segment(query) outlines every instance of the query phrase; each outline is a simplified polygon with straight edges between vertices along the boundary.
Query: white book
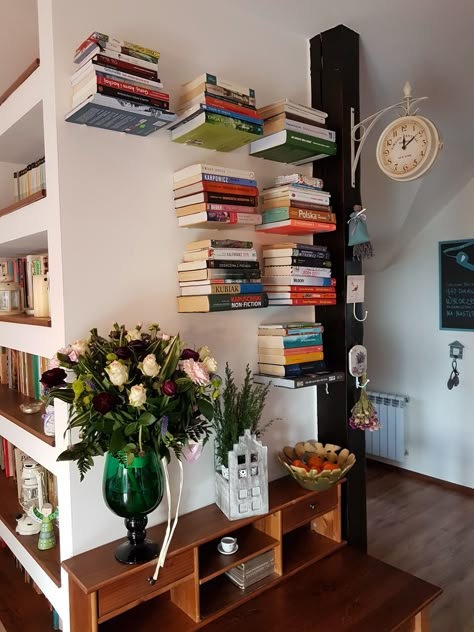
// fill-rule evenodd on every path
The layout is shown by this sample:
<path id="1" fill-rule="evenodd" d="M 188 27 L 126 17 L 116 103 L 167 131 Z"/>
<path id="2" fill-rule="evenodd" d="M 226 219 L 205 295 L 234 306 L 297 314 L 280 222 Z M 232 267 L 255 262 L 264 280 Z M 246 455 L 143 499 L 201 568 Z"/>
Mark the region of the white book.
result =
<path id="1" fill-rule="evenodd" d="M 255 92 L 252 88 L 233 82 L 228 81 L 209 73 L 203 73 L 194 79 L 182 85 L 183 92 L 189 92 L 201 85 L 208 83 L 242 94 L 252 96 Z"/>
<path id="2" fill-rule="evenodd" d="M 267 266 L 289 266 L 293 265 L 293 257 L 301 257 L 301 255 L 279 256 L 268 254 L 270 253 L 287 252 L 282 250 L 274 250 L 276 251 L 265 250 L 263 254 L 264 258 L 264 264 Z M 319 258 L 311 257 L 311 261 L 319 265 L 309 266 L 308 267 L 324 268 L 328 267 L 320 265 L 328 260 L 324 258 Z"/>
<path id="3" fill-rule="evenodd" d="M 331 194 L 325 191 L 320 191 L 316 189 L 306 189 L 301 187 L 288 185 L 285 185 L 264 190 L 262 196 L 264 202 L 274 199 L 281 198 L 287 198 L 298 201 L 298 200 L 316 203 L 316 204 L 329 205 L 330 203 Z"/>
<path id="4" fill-rule="evenodd" d="M 195 194 L 186 196 L 181 198 L 175 199 L 175 209 L 200 203 L 205 203 L 207 198 L 206 195 L 209 192 L 200 192 Z M 238 205 L 239 203 L 238 199 L 234 200 L 231 200 L 227 202 L 217 202 L 220 204 Z M 227 195 L 223 194 L 216 193 L 213 195 Z M 253 208 L 246 204 L 245 207 Z M 248 196 L 253 198 L 257 196 Z M 257 204 L 254 205 L 257 206 Z"/>
<path id="5" fill-rule="evenodd" d="M 251 180 L 255 180 L 255 172 L 220 166 L 204 164 L 194 164 L 189 166 L 174 173 L 174 183 L 184 180 L 201 173 L 245 179 Z"/>
<path id="6" fill-rule="evenodd" d="M 328 279 L 324 278 L 308 276 L 302 276 L 292 275 L 290 276 L 263 276 L 262 281 L 264 285 L 281 286 L 293 286 L 297 285 L 304 286 L 332 286 L 332 284 L 328 283 Z"/>
<path id="7" fill-rule="evenodd" d="M 327 278 L 331 278 L 331 269 L 297 266 L 267 266 L 264 268 L 265 276 L 303 276 Z"/>
<path id="8" fill-rule="evenodd" d="M 336 135 L 335 131 L 329 130 L 321 127 L 308 124 L 286 118 L 285 123 L 285 129 L 292 131 L 299 132 L 307 135 L 316 137 L 334 142 L 336 141 Z"/>
<path id="9" fill-rule="evenodd" d="M 295 174 L 284 175 L 276 176 L 274 179 L 274 186 L 281 186 L 289 184 L 302 184 L 306 185 L 311 186 L 319 190 L 323 190 L 324 183 L 322 179 L 302 174 L 295 173 Z"/>
<path id="10" fill-rule="evenodd" d="M 75 86 L 84 80 L 90 74 L 95 77 L 97 72 L 136 85 L 140 85 L 148 87 L 152 89 L 161 90 L 163 86 L 162 82 L 155 81 L 125 72 L 112 67 L 104 66 L 96 63 L 92 60 L 89 61 L 71 76 L 71 85 Z"/>
<path id="11" fill-rule="evenodd" d="M 186 261 L 178 264 L 178 272 L 186 271 L 191 270 L 206 269 L 208 268 L 207 263 L 207 258 L 206 260 L 190 261 Z M 237 267 L 233 267 L 231 268 L 218 268 L 221 269 L 227 269 L 231 270 L 240 269 Z M 222 257 L 212 257 L 212 259 L 225 259 Z M 231 261 L 232 259 L 224 258 L 227 260 Z M 239 257 L 240 261 L 242 261 L 242 257 Z M 250 268 L 253 269 L 258 269 L 256 268 Z M 239 263 L 239 261 L 236 262 Z"/>
<path id="12" fill-rule="evenodd" d="M 183 227 L 190 227 L 194 225 L 210 228 L 229 227 L 241 225 L 252 225 L 257 226 L 262 223 L 262 218 L 260 214 L 244 213 L 235 213 L 221 212 L 220 218 L 223 219 L 215 220 L 209 219 L 207 212 L 200 212 L 178 218 L 178 226 Z"/>
<path id="13" fill-rule="evenodd" d="M 265 115 L 267 111 L 269 111 L 283 107 L 284 111 L 290 113 L 318 122 L 325 124 L 328 114 L 315 108 L 309 106 L 301 105 L 286 98 L 279 101 L 259 109 L 259 112 L 262 116 L 262 118 L 269 118 Z"/>
<path id="14" fill-rule="evenodd" d="M 246 284 L 250 283 L 255 284 L 261 284 L 261 278 L 256 278 L 230 279 L 226 279 L 215 279 L 211 280 L 207 279 L 203 280 L 181 281 L 178 283 L 181 288 L 191 288 L 198 286 L 210 286 L 228 284 Z M 194 293 L 192 291 L 191 295 Z M 218 281 L 217 283 L 214 281 Z"/>
<path id="15" fill-rule="evenodd" d="M 94 47 L 92 51 L 81 61 L 81 65 L 86 63 L 93 58 L 98 54 L 114 59 L 123 61 L 144 68 L 154 71 L 157 71 L 159 64 L 146 61 L 145 60 L 130 56 L 120 52 L 109 49 L 107 49 L 104 51 L 98 47 Z"/>
<path id="16" fill-rule="evenodd" d="M 255 261 L 257 258 L 256 250 L 252 248 L 251 249 L 225 248 L 206 248 L 192 251 L 186 251 L 183 255 L 183 261 L 188 262 L 205 261 L 209 259 L 243 260 L 250 260 Z"/>

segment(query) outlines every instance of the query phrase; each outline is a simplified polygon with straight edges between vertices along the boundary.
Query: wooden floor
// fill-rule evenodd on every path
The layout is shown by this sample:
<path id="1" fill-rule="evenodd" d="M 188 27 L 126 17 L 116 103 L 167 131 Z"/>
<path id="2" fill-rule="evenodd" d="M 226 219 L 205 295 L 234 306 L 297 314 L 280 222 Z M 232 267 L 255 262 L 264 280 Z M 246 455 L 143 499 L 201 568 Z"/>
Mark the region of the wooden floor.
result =
<path id="1" fill-rule="evenodd" d="M 442 587 L 443 593 L 431 607 L 431 632 L 474 632 L 474 499 L 462 493 L 443 488 L 435 484 L 413 479 L 371 463 L 368 467 L 368 552 L 375 557 Z"/>

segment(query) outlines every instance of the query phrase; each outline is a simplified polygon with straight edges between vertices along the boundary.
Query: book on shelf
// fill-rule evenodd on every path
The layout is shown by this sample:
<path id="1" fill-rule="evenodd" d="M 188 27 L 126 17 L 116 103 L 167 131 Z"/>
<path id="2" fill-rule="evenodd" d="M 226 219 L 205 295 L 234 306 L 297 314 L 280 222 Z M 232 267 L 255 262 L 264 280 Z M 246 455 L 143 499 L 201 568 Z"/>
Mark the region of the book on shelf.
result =
<path id="1" fill-rule="evenodd" d="M 324 206 L 328 206 L 330 203 L 331 194 L 329 192 L 307 186 L 296 184 L 288 184 L 264 189 L 262 195 L 264 202 L 271 202 L 272 199 L 286 199 L 298 202 L 308 202 L 318 204 Z"/>
<path id="2" fill-rule="evenodd" d="M 81 85 L 73 87 L 72 107 L 74 107 L 79 103 L 93 94 L 97 93 L 116 98 L 123 98 L 131 100 L 133 102 L 142 103 L 146 105 L 151 105 L 164 110 L 169 110 L 169 94 L 126 81 L 109 77 L 109 76 L 96 73 L 89 81 Z"/>
<path id="3" fill-rule="evenodd" d="M 264 266 L 299 266 L 321 268 L 332 268 L 332 263 L 328 258 L 309 256 L 272 256 L 268 254 L 271 252 L 279 252 L 277 251 L 270 251 L 268 250 L 264 256 Z M 295 251 L 299 253 L 301 251 Z"/>
<path id="4" fill-rule="evenodd" d="M 260 373 L 266 374 L 279 377 L 287 377 L 298 376 L 310 373 L 326 370 L 326 366 L 324 360 L 319 361 L 305 362 L 297 364 L 283 365 L 275 364 L 259 363 L 258 366 Z"/>
<path id="5" fill-rule="evenodd" d="M 270 293 L 281 292 L 301 295 L 303 293 L 308 293 L 329 294 L 331 298 L 335 297 L 335 286 L 312 286 L 304 285 L 306 286 L 298 285 L 284 285 L 272 284 L 267 286 L 267 291 Z"/>
<path id="6" fill-rule="evenodd" d="M 294 356 L 302 357 L 306 357 L 313 354 L 323 352 L 323 345 L 317 345 L 289 348 L 274 348 L 270 349 L 259 346 L 258 349 L 259 354 L 277 356 L 283 358 L 290 358 Z"/>
<path id="7" fill-rule="evenodd" d="M 281 99 L 281 100 L 258 109 L 259 116 L 266 120 L 279 115 L 284 114 L 288 117 L 293 117 L 297 120 L 296 116 L 305 121 L 318 123 L 322 125 L 326 124 L 327 113 L 312 107 L 299 104 L 287 98 Z"/>
<path id="8" fill-rule="evenodd" d="M 285 130 L 302 133 L 311 136 L 334 142 L 336 141 L 336 133 L 333 131 L 320 126 L 290 119 L 285 114 L 281 114 L 264 121 L 264 137 Z"/>
<path id="9" fill-rule="evenodd" d="M 262 134 L 262 126 L 239 119 L 213 113 L 214 112 L 203 111 L 199 115 L 170 132 L 172 140 L 179 143 L 199 146 L 220 151 L 231 151 L 256 139 Z"/>
<path id="10" fill-rule="evenodd" d="M 335 143 L 327 140 L 321 139 L 297 132 L 286 130 L 253 141 L 250 146 L 250 155 L 280 162 L 287 163 L 295 163 L 304 160 L 315 160 L 317 156 L 331 156 L 336 155 L 337 148 Z"/>
<path id="11" fill-rule="evenodd" d="M 269 292 L 269 305 L 272 306 L 307 306 L 311 305 L 316 306 L 327 306 L 336 305 L 336 298 L 301 298 L 277 299 L 273 298 Z M 266 292 L 268 289 L 265 285 Z"/>
<path id="12" fill-rule="evenodd" d="M 262 127 L 264 121 L 254 116 L 249 116 L 234 111 L 203 104 L 197 104 L 187 110 L 168 126 L 168 129 L 172 131 L 190 122 L 204 112 L 227 118 L 235 119 L 238 121 L 243 121 L 255 126 Z"/>
<path id="13" fill-rule="evenodd" d="M 305 185 L 310 186 L 316 189 L 322 190 L 324 186 L 324 181 L 321 179 L 316 177 L 310 176 L 303 174 L 296 173 L 292 174 L 275 176 L 273 180 L 274 182 L 274 186 L 280 186 L 290 184 L 301 184 Z"/>
<path id="14" fill-rule="evenodd" d="M 181 100 L 181 105 L 177 110 L 178 117 L 183 114 L 190 108 L 200 105 L 205 105 L 226 110 L 254 118 L 258 117 L 255 107 L 249 105 L 244 102 L 233 100 L 204 91 L 199 94 L 195 97 L 184 103 Z"/>
<path id="15" fill-rule="evenodd" d="M 121 40 L 100 32 L 95 31 L 85 39 L 76 49 L 74 57 L 74 62 L 80 64 L 84 58 L 89 54 L 90 50 L 97 46 L 103 49 L 108 48 L 114 50 L 119 50 L 126 49 L 128 53 L 132 52 L 147 60 L 157 64 L 160 57 L 160 53 L 154 49 L 144 47 L 126 40 Z"/>
<path id="16" fill-rule="evenodd" d="M 305 210 L 309 210 L 325 212 L 332 212 L 334 208 L 329 204 L 325 204 L 310 202 L 306 200 L 303 202 L 293 199 L 288 196 L 284 197 L 276 198 L 268 198 L 264 199 L 262 196 L 261 207 L 261 211 L 271 210 L 277 208 L 304 208 Z"/>
<path id="17" fill-rule="evenodd" d="M 301 322 L 292 322 L 288 323 L 264 323 L 259 325 L 258 330 L 258 336 L 283 336 L 300 335 L 321 334 L 324 332 L 324 328 L 321 323 Z"/>
<path id="18" fill-rule="evenodd" d="M 211 228 L 216 228 L 236 226 L 245 224 L 256 226 L 261 224 L 262 219 L 260 215 L 252 213 L 242 213 L 213 211 L 198 213 L 178 218 L 178 226 L 182 227 Z"/>
<path id="19" fill-rule="evenodd" d="M 329 260 L 330 256 L 327 247 L 319 247 L 315 250 L 312 245 L 308 244 L 288 243 L 290 244 L 273 244 L 263 245 L 262 248 L 264 258 L 278 257 L 299 257 L 312 258 L 324 260 Z"/>
<path id="20" fill-rule="evenodd" d="M 199 181 L 198 183 L 177 189 L 174 192 L 174 198 L 179 199 L 199 193 L 204 192 L 211 192 L 221 194 L 239 195 L 248 196 L 258 196 L 259 192 L 257 187 L 253 186 L 229 184 L 214 182 Z"/>
<path id="21" fill-rule="evenodd" d="M 345 374 L 342 372 L 337 372 L 333 373 L 326 371 L 319 372 L 311 373 L 293 377 L 279 377 L 270 375 L 254 374 L 253 381 L 260 384 L 269 384 L 276 386 L 292 389 L 296 389 L 323 384 L 342 382 L 345 380 Z"/>
<path id="22" fill-rule="evenodd" d="M 200 250 L 206 248 L 237 248 L 242 249 L 246 248 L 250 249 L 253 248 L 253 241 L 248 241 L 225 239 L 204 239 L 201 240 L 190 242 L 184 247 L 186 251 Z"/>
<path id="23" fill-rule="evenodd" d="M 318 211 L 301 208 L 295 208 L 286 206 L 262 211 L 262 220 L 263 224 L 291 219 L 331 223 L 336 224 L 336 217 L 335 213 Z"/>
<path id="24" fill-rule="evenodd" d="M 195 260 L 178 264 L 178 272 L 190 270 L 197 270 L 209 268 L 220 269 L 259 269 L 259 265 L 258 261 L 225 259 L 220 260 L 218 259 L 209 259 L 205 260 Z"/>
<path id="25" fill-rule="evenodd" d="M 308 220 L 303 220 L 290 219 L 286 220 L 264 224 L 257 226 L 255 230 L 268 233 L 288 235 L 303 235 L 309 233 L 318 233 L 331 232 L 336 230 L 336 224 L 325 222 L 316 222 Z"/>
<path id="26" fill-rule="evenodd" d="M 299 364 L 307 362 L 314 362 L 323 360 L 324 356 L 323 352 L 305 353 L 295 354 L 290 356 L 286 356 L 278 354 L 273 354 L 269 352 L 272 350 L 265 350 L 268 352 L 266 353 L 258 355 L 258 362 L 264 364 L 270 364 L 286 366 L 286 365 Z"/>
<path id="27" fill-rule="evenodd" d="M 46 186 L 45 177 L 45 158 L 41 157 L 26 166 L 25 168 L 13 173 L 13 183 L 14 201 L 17 202 L 28 197 L 40 191 L 45 190 Z"/>
<path id="28" fill-rule="evenodd" d="M 132 103 L 126 100 L 110 97 L 97 93 L 88 98 L 67 114 L 65 121 L 115 131 L 128 133 L 134 135 L 147 136 L 157 131 L 173 119 L 174 114 L 158 108 L 136 103 Z"/>
<path id="29" fill-rule="evenodd" d="M 233 311 L 245 309 L 264 308 L 268 307 L 268 299 L 266 293 L 258 293 L 254 294 L 240 294 L 218 295 L 194 296 L 181 296 L 177 297 L 178 305 L 178 312 L 202 312 L 225 311 Z"/>
<path id="30" fill-rule="evenodd" d="M 257 254 L 255 248 L 202 248 L 202 249 L 191 251 L 186 251 L 183 256 L 183 261 L 186 262 L 214 259 L 228 260 L 257 261 Z"/>
<path id="31" fill-rule="evenodd" d="M 122 71 L 139 77 L 149 79 L 161 83 L 159 79 L 156 67 L 152 69 L 146 68 L 139 64 L 138 60 L 128 62 L 123 59 L 117 59 L 100 53 L 91 57 L 90 61 L 94 62 L 109 68 L 115 68 Z"/>
<path id="32" fill-rule="evenodd" d="M 188 92 L 204 84 L 210 84 L 228 89 L 232 91 L 245 94 L 251 97 L 255 97 L 255 90 L 249 87 L 233 82 L 227 80 L 222 77 L 206 72 L 200 75 L 194 79 L 182 85 L 183 92 Z"/>
<path id="33" fill-rule="evenodd" d="M 131 84 L 150 88 L 157 91 L 164 89 L 161 81 L 155 80 L 123 70 L 116 66 L 101 64 L 98 59 L 93 58 L 79 68 L 71 77 L 70 82 L 72 87 L 75 88 L 85 84 L 97 76 L 107 77 L 116 79 L 131 83 Z"/>
<path id="34" fill-rule="evenodd" d="M 257 187 L 257 183 L 255 179 L 249 179 L 238 177 L 233 177 L 203 173 L 199 173 L 183 180 L 174 181 L 173 190 L 177 191 L 182 188 L 202 182 L 207 182 L 244 186 L 247 187 Z"/>
<path id="35" fill-rule="evenodd" d="M 207 191 L 204 191 L 175 200 L 175 208 L 178 209 L 185 206 L 189 206 L 202 203 L 211 204 L 227 204 L 241 206 L 257 207 L 258 203 L 258 198 L 254 195 L 238 195 L 230 193 L 226 193 Z"/>
<path id="36" fill-rule="evenodd" d="M 278 276 L 303 276 L 308 277 L 331 278 L 331 269 L 315 267 L 293 266 L 284 266 L 268 265 L 268 262 L 264 268 L 265 276 L 269 277 Z M 266 262 L 271 261 L 267 259 Z"/>
<path id="37" fill-rule="evenodd" d="M 224 283 L 220 283 L 201 285 L 188 285 L 180 284 L 181 288 L 181 295 L 186 296 L 216 294 L 258 294 L 263 293 L 263 284 L 259 283 L 237 283 L 228 282 Z"/>
<path id="38" fill-rule="evenodd" d="M 178 102 L 178 109 L 185 111 L 196 98 L 206 95 L 222 100 L 231 102 L 241 106 L 256 109 L 256 98 L 247 94 L 229 89 L 222 86 L 216 85 L 209 83 L 201 83 L 201 84 L 190 90 L 183 91 Z M 256 112 L 257 116 L 260 115 Z"/>
<path id="39" fill-rule="evenodd" d="M 299 292 L 295 291 L 291 292 L 278 292 L 273 291 L 274 286 L 266 286 L 266 291 L 270 299 L 327 299 L 325 300 L 334 299 L 337 297 L 335 292 Z"/>
<path id="40" fill-rule="evenodd" d="M 240 178 L 248 180 L 255 180 L 255 172 L 251 171 L 206 164 L 202 163 L 198 163 L 189 166 L 175 172 L 173 178 L 175 184 L 184 180 L 194 177 L 206 174 L 215 176 L 224 177 Z"/>
<path id="41" fill-rule="evenodd" d="M 181 282 L 189 281 L 220 280 L 226 280 L 231 281 L 239 279 L 240 282 L 244 282 L 250 279 L 257 279 L 259 280 L 254 282 L 261 282 L 261 273 L 259 269 L 254 270 L 250 269 L 245 270 L 241 269 L 236 270 L 222 269 L 205 269 L 201 270 L 195 270 L 178 272 L 178 280 Z"/>
<path id="42" fill-rule="evenodd" d="M 313 333 L 287 334 L 288 329 L 282 329 L 282 335 L 265 335 L 261 333 L 261 329 L 259 327 L 258 336 L 258 348 L 279 349 L 285 349 L 298 348 L 306 346 L 311 347 L 317 345 L 322 345 L 322 332 Z M 315 327 L 309 328 L 312 333 L 315 330 L 321 329 L 321 327 Z"/>
<path id="43" fill-rule="evenodd" d="M 154 61 L 149 61 L 132 55 L 108 48 L 105 49 L 98 46 L 95 46 L 90 49 L 89 53 L 81 59 L 81 62 L 75 62 L 81 64 L 86 63 L 91 59 L 99 55 L 103 58 L 114 59 L 114 60 L 124 62 L 131 65 L 146 69 L 153 72 L 157 72 L 157 63 Z"/>
<path id="44" fill-rule="evenodd" d="M 190 205 L 182 206 L 176 209 L 175 208 L 177 218 L 193 215 L 200 213 L 236 213 L 257 214 L 257 207 L 253 206 L 248 206 L 237 204 L 218 204 L 202 202 Z M 262 219 L 260 215 L 257 223 L 261 223 Z"/>
<path id="45" fill-rule="evenodd" d="M 335 278 L 324 278 L 305 276 L 298 276 L 294 275 L 292 276 L 264 276 L 262 279 L 264 285 L 285 286 L 309 286 L 316 287 L 320 286 L 333 287 L 337 284 Z"/>

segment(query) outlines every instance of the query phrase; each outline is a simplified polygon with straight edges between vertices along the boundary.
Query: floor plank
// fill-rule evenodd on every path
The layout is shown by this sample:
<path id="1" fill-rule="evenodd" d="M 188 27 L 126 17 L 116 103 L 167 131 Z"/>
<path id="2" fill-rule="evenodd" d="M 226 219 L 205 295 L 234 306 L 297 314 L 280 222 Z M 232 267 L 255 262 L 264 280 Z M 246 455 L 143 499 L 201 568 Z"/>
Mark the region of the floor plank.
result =
<path id="1" fill-rule="evenodd" d="M 474 632 L 474 500 L 459 492 L 443 488 L 431 483 L 409 478 L 383 468 L 372 462 L 368 467 L 368 553 L 403 570 L 442 587 L 444 593 L 433 603 L 431 611 L 431 632 Z"/>

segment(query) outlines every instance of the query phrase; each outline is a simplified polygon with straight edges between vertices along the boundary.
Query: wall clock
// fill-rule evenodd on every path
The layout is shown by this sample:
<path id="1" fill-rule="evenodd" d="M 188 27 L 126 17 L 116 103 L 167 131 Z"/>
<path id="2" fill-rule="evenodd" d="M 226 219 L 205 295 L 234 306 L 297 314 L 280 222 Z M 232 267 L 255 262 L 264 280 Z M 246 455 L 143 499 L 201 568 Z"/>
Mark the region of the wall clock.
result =
<path id="1" fill-rule="evenodd" d="M 388 177 L 398 181 L 406 181 L 413 180 L 425 174 L 433 164 L 441 147 L 440 137 L 434 124 L 427 118 L 415 115 L 403 116 L 392 122 L 384 129 L 379 138 L 376 150 L 376 156 L 379 167 Z"/>

